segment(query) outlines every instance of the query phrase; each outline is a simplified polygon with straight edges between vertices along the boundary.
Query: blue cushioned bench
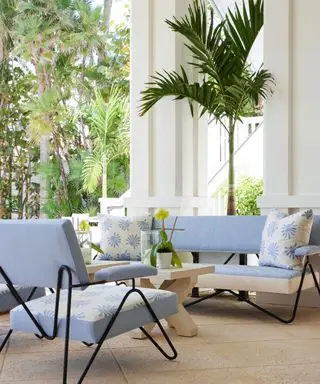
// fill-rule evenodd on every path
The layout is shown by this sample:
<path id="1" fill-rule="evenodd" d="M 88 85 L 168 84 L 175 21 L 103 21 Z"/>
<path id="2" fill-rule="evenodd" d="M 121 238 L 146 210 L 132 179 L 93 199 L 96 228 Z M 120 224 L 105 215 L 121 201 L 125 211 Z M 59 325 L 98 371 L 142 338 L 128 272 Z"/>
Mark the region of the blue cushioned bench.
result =
<path id="1" fill-rule="evenodd" d="M 320 216 L 314 216 L 309 246 L 298 248 L 295 255 L 307 258 L 308 264 L 304 271 L 289 270 L 278 268 L 247 265 L 247 254 L 259 254 L 262 234 L 267 216 L 179 216 L 176 227 L 185 231 L 175 231 L 173 238 L 173 244 L 177 251 L 187 251 L 192 252 L 195 262 L 210 262 L 210 255 L 203 258 L 202 254 L 209 252 L 226 254 L 224 265 L 215 265 L 214 254 L 211 261 L 215 266 L 215 273 L 201 276 L 199 278 L 197 286 L 201 288 L 212 288 L 217 290 L 213 296 L 223 291 L 228 291 L 280 321 L 287 323 L 294 320 L 299 300 L 301 291 L 312 288 L 316 286 L 320 295 L 319 280 L 319 273 L 314 271 L 309 260 L 309 256 L 320 254 Z M 250 302 L 246 291 L 291 294 L 296 292 L 297 298 L 292 316 L 287 320 L 281 318 Z M 229 264 L 230 259 L 239 254 L 239 265 Z M 175 217 L 170 217 L 166 223 L 168 227 L 172 226 Z M 232 290 L 238 290 L 238 295 Z M 202 297 L 195 302 L 202 301 Z M 158 227 L 155 221 L 154 228 Z"/>

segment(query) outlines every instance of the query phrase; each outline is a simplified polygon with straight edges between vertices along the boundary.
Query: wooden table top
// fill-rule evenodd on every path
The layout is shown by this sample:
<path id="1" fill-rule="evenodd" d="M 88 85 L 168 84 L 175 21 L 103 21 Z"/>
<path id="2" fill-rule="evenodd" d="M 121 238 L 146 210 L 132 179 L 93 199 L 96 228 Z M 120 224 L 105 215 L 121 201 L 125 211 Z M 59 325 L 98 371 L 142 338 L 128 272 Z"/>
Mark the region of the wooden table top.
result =
<path id="1" fill-rule="evenodd" d="M 197 276 L 215 272 L 214 266 L 210 264 L 190 263 L 184 263 L 182 268 L 171 267 L 170 269 L 158 269 L 158 273 L 156 276 L 152 276 L 152 278 L 156 278 L 166 280 L 172 280 L 189 277 L 197 277 Z"/>

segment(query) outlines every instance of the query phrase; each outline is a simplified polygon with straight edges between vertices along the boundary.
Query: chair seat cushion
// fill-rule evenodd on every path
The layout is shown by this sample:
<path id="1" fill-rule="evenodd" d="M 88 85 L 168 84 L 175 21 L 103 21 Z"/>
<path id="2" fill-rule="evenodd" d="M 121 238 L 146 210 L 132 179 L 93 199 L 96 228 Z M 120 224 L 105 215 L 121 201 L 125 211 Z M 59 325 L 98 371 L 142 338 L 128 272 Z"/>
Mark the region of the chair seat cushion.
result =
<path id="1" fill-rule="evenodd" d="M 135 278 L 151 276 L 157 275 L 157 268 L 152 267 L 147 265 L 145 265 L 139 262 L 133 262 L 127 265 L 117 266 L 105 268 L 95 273 L 94 277 L 96 281 L 114 281 L 125 280 Z"/>
<path id="2" fill-rule="evenodd" d="M 0 313 L 7 312 L 8 312 L 12 309 L 18 305 L 18 303 L 11 293 L 9 289 L 6 284 L 0 284 Z M 32 291 L 33 287 L 19 287 L 15 286 L 16 289 L 22 298 L 23 300 L 27 300 Z M 33 295 L 33 298 L 37 298 L 41 297 L 45 295 L 45 289 L 43 288 L 37 288 Z"/>
<path id="3" fill-rule="evenodd" d="M 301 271 L 270 267 L 238 265 L 233 265 L 215 265 L 215 273 L 199 276 L 197 286 L 201 288 L 206 288 L 227 289 L 260 292 L 278 293 L 289 294 L 297 292 L 301 277 Z M 305 276 L 304 283 L 302 289 L 304 290 L 314 287 L 314 282 L 311 273 L 307 273 Z M 316 273 L 317 277 L 320 274 Z"/>
<path id="4" fill-rule="evenodd" d="M 72 300 L 70 334 L 70 339 L 95 343 L 99 341 L 109 322 L 116 311 L 121 301 L 130 288 L 121 286 L 96 285 L 88 287 L 85 291 L 77 290 L 73 290 L 72 295 Z M 112 337 L 147 324 L 153 321 L 152 317 L 141 298 L 137 293 L 132 293 L 125 303 L 110 332 L 108 338 Z M 176 294 L 171 292 L 153 289 L 141 289 L 159 319 L 175 314 L 177 311 L 177 299 Z M 55 303 L 56 295 L 53 294 L 45 297 L 30 301 L 28 307 L 37 320 L 48 334 L 52 334 L 54 319 Z M 25 332 L 38 333 L 39 332 L 21 305 L 10 311 L 10 320 L 12 329 Z M 67 293 L 66 291 L 61 291 L 58 328 L 58 337 L 64 337 L 65 332 Z"/>

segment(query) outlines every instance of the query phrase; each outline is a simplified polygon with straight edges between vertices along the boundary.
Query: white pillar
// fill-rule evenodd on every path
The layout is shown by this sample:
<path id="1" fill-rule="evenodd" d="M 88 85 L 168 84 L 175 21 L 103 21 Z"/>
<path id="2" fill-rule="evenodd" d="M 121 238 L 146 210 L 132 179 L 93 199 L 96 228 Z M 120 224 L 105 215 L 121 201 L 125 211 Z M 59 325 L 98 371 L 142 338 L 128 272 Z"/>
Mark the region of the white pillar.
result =
<path id="1" fill-rule="evenodd" d="M 320 11 L 320 2 L 316 0 L 265 0 L 264 48 L 265 65 L 275 76 L 276 83 L 274 95 L 266 104 L 264 130 L 264 166 L 265 194 L 259 203 L 263 209 L 275 207 L 287 209 L 298 209 L 308 207 L 320 210 L 320 177 L 317 172 L 317 166 L 319 162 L 320 131 L 319 126 L 320 84 L 319 69 L 320 51 L 317 47 L 320 28 L 317 15 Z"/>
<path id="2" fill-rule="evenodd" d="M 190 2 L 185 0 L 132 0 L 131 5 L 131 129 L 131 197 L 123 200 L 130 212 L 142 212 L 159 207 L 168 207 L 173 214 L 205 214 L 208 206 L 207 191 L 207 136 L 208 128 L 206 119 L 192 118 L 187 103 L 183 101 L 176 102 L 169 98 L 162 100 L 144 117 L 140 117 L 138 112 L 141 96 L 140 92 L 146 88 L 146 84 L 157 71 L 168 70 L 180 70 L 181 63 L 186 69 L 191 67 L 187 64 L 190 58 L 180 37 L 170 30 L 164 20 L 185 15 Z M 196 78 L 196 72 L 189 68 L 189 78 Z"/>
<path id="3" fill-rule="evenodd" d="M 266 212 L 273 207 L 291 211 L 307 208 L 312 208 L 319 213 L 320 207 L 320 178 L 318 170 L 319 158 L 320 132 L 319 126 L 320 86 L 319 68 L 320 52 L 318 45 L 318 37 L 320 33 L 320 25 L 318 19 L 320 4 L 319 0 L 265 0 L 264 57 L 265 66 L 274 74 L 276 83 L 274 96 L 266 103 L 264 129 L 264 169 L 265 193 L 260 202 L 261 209 Z M 308 304 L 314 304 L 318 303 L 318 297 L 307 295 Z M 285 298 L 278 298 L 276 302 L 285 302 Z"/>

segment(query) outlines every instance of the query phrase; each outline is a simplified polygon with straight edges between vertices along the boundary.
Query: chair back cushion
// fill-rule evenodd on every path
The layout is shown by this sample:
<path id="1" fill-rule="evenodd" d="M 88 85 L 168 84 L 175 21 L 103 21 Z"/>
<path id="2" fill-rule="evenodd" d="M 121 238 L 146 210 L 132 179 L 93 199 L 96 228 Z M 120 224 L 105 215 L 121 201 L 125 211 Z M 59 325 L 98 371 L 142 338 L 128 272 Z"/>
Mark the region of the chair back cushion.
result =
<path id="1" fill-rule="evenodd" d="M 152 216 L 150 215 L 133 217 L 120 217 L 102 214 L 99 214 L 99 222 L 101 233 L 101 248 L 104 252 L 104 255 L 99 257 L 99 259 L 106 260 L 122 260 L 141 261 L 141 237 L 140 232 L 143 230 L 150 230 L 152 225 Z"/>
<path id="2" fill-rule="evenodd" d="M 0 265 L 13 283 L 21 286 L 56 287 L 57 283 L 58 270 L 63 265 L 70 267 L 73 275 L 73 283 L 75 284 L 88 282 L 88 276 L 82 255 L 72 223 L 68 220 L 50 220 L 0 220 Z M 66 287 L 66 278 L 63 279 L 63 287 Z M 0 274 L 0 283 L 5 282 Z"/>
<path id="3" fill-rule="evenodd" d="M 302 257 L 295 257 L 295 251 L 297 247 L 307 245 L 309 242 L 313 219 L 313 214 L 312 210 L 301 211 L 289 216 L 277 210 L 272 210 L 268 216 L 263 230 L 260 253 L 259 265 L 264 266 L 270 266 L 288 269 L 301 269 L 302 265 Z"/>

